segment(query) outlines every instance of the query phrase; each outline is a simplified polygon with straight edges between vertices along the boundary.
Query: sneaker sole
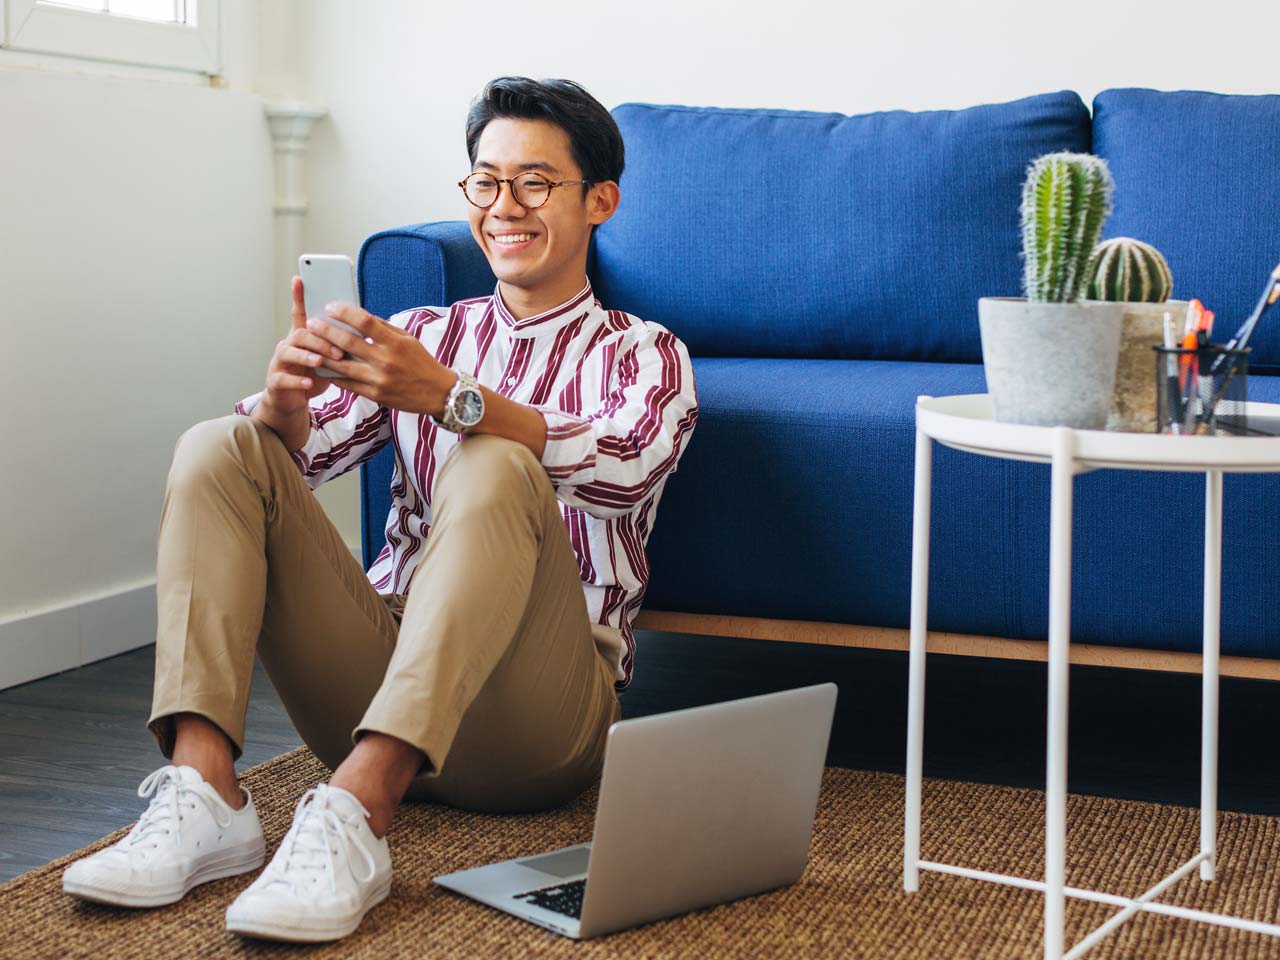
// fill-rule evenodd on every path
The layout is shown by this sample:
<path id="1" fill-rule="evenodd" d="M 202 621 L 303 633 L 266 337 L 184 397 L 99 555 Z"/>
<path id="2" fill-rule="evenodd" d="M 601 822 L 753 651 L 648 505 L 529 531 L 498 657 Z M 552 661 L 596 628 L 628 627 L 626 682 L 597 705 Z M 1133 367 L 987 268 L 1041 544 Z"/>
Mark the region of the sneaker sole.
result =
<path id="1" fill-rule="evenodd" d="M 262 867 L 265 861 L 265 841 L 261 837 L 255 842 L 225 851 L 206 859 L 178 886 L 142 893 L 134 893 L 106 888 L 84 883 L 72 882 L 63 877 L 63 892 L 80 899 L 115 906 L 142 908 L 163 906 L 178 902 L 194 887 L 207 882 L 248 872 Z"/>
<path id="2" fill-rule="evenodd" d="M 388 875 L 385 881 L 370 890 L 359 910 L 352 915 L 336 919 L 324 917 L 307 918 L 307 927 L 296 927 L 284 923 L 233 917 L 230 907 L 227 912 L 226 930 L 240 935 L 279 941 L 311 943 L 338 940 L 347 936 L 359 926 L 367 912 L 385 900 L 389 895 L 392 877 Z"/>

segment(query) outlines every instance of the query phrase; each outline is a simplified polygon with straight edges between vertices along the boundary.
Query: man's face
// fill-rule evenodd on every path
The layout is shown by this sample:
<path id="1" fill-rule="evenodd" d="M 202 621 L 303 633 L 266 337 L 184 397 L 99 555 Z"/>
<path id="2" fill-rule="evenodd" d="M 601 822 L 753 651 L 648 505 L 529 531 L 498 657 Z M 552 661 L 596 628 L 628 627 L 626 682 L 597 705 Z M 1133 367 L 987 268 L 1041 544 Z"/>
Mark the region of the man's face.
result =
<path id="1" fill-rule="evenodd" d="M 537 208 L 524 208 L 514 201 L 509 183 L 504 183 L 494 204 L 484 210 L 468 203 L 470 228 L 499 281 L 529 290 L 560 284 L 568 273 L 583 277 L 591 225 L 608 218 L 592 211 L 591 196 L 583 198 L 583 184 L 570 184 L 552 189 L 545 203 Z M 580 179 L 583 175 L 572 156 L 569 135 L 550 121 L 497 118 L 486 124 L 478 143 L 473 171 L 488 172 L 499 178 L 512 178 L 527 170 L 537 171 L 553 182 Z"/>

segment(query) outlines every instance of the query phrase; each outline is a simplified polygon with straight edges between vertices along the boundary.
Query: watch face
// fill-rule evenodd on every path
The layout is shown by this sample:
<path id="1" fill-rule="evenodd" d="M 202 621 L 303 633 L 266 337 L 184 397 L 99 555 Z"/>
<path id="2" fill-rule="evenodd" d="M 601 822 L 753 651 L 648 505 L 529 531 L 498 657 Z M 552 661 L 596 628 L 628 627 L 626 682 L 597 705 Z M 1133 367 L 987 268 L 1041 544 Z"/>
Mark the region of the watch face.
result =
<path id="1" fill-rule="evenodd" d="M 455 416 L 465 426 L 470 427 L 476 425 L 481 419 L 483 412 L 483 398 L 479 391 L 468 389 L 460 392 L 457 396 L 455 402 Z"/>

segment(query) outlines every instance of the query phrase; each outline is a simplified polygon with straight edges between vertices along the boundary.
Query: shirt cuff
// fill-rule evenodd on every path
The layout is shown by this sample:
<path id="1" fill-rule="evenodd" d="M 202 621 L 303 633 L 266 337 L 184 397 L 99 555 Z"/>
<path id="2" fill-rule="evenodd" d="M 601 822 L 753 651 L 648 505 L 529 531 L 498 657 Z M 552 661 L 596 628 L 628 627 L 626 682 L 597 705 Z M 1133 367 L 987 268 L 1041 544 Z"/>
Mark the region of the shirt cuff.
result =
<path id="1" fill-rule="evenodd" d="M 246 398 L 235 404 L 234 413 L 244 416 L 249 416 L 261 400 L 266 391 L 261 391 Z"/>
<path id="2" fill-rule="evenodd" d="M 308 406 L 310 429 L 308 440 L 304 447 L 290 453 L 291 458 L 305 478 L 308 474 L 310 463 L 310 457 L 306 451 L 309 446 L 314 442 L 318 426 L 314 410 Z M 266 391 L 262 391 L 236 403 L 234 407 L 234 413 L 243 416 L 249 416 L 258 405 Z"/>
<path id="3" fill-rule="evenodd" d="M 552 408 L 534 404 L 534 408 L 543 416 L 547 431 L 546 442 L 541 460 L 548 476 L 555 487 L 566 485 L 574 486 L 591 482 L 595 476 L 597 445 L 590 420 Z"/>

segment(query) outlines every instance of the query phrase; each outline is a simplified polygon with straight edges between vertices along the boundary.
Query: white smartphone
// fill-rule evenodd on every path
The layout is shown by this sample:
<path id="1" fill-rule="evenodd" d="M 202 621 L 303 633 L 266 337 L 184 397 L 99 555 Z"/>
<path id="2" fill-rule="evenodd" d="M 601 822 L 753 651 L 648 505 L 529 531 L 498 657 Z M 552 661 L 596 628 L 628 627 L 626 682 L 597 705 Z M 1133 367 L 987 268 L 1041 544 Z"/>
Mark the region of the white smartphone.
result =
<path id="1" fill-rule="evenodd" d="M 323 254 L 304 254 L 299 257 L 298 272 L 304 285 L 304 304 L 307 317 L 317 316 L 363 339 L 363 334 L 355 328 L 326 314 L 325 307 L 328 303 L 336 301 L 359 306 L 355 269 L 352 260 L 345 255 Z M 322 365 L 313 370 L 317 376 L 333 378 L 343 375 Z M 350 361 L 355 359 L 349 352 L 343 358 Z"/>

